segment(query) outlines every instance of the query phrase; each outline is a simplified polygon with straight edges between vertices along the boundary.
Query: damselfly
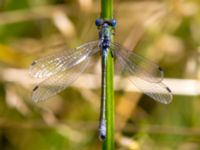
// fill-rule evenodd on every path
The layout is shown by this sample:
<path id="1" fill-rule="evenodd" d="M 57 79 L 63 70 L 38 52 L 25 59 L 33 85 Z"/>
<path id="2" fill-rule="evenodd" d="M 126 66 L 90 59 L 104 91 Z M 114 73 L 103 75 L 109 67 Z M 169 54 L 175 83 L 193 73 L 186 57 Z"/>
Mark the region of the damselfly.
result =
<path id="1" fill-rule="evenodd" d="M 30 75 L 36 78 L 44 78 L 44 81 L 43 81 L 33 89 L 32 98 L 34 102 L 38 102 L 46 99 L 60 92 L 70 85 L 74 81 L 78 78 L 78 77 L 86 68 L 92 56 L 100 51 L 102 59 L 102 83 L 101 106 L 100 116 L 99 131 L 99 137 L 103 140 L 106 136 L 106 120 L 105 115 L 106 79 L 106 69 L 108 52 L 110 52 L 115 59 L 116 64 L 120 65 L 120 70 L 127 75 L 136 77 L 130 80 L 136 87 L 155 100 L 162 103 L 167 104 L 172 101 L 172 94 L 170 89 L 162 82 L 163 78 L 163 70 L 159 66 L 148 60 L 128 50 L 119 44 L 114 42 L 113 43 L 111 39 L 116 25 L 116 20 L 110 20 L 96 19 L 96 25 L 99 30 L 99 40 L 86 43 L 74 49 L 66 50 L 64 44 L 56 49 L 64 50 L 57 53 L 37 60 L 33 62 L 30 68 Z M 159 93 L 156 91 L 160 91 Z"/>

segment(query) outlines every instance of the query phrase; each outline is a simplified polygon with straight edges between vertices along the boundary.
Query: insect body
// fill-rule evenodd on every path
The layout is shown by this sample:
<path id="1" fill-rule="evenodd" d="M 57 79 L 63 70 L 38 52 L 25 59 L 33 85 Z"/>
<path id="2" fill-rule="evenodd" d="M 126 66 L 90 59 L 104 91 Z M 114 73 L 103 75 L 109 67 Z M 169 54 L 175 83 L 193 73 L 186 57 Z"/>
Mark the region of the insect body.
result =
<path id="1" fill-rule="evenodd" d="M 103 140 L 106 138 L 106 119 L 105 114 L 106 92 L 106 88 L 107 84 L 106 81 L 106 77 L 107 71 L 106 73 L 107 59 L 108 53 L 110 49 L 111 44 L 112 32 L 115 26 L 113 25 L 116 25 L 111 23 L 114 21 L 110 21 L 96 20 L 96 24 L 98 28 L 99 26 L 99 38 L 100 42 L 99 45 L 101 50 L 102 64 L 102 81 L 101 98 L 101 107 L 100 116 L 99 133 L 99 137 L 102 141 Z"/>
<path id="2" fill-rule="evenodd" d="M 162 82 L 163 78 L 163 70 L 159 66 L 152 62 L 128 50 L 119 44 L 112 41 L 113 31 L 116 25 L 116 20 L 109 20 L 97 19 L 96 24 L 99 30 L 99 40 L 86 43 L 74 49 L 67 50 L 65 44 L 54 47 L 61 52 L 41 58 L 33 62 L 31 66 L 29 71 L 30 75 L 36 78 L 43 78 L 44 80 L 38 85 L 33 89 L 32 98 L 34 102 L 38 102 L 47 99 L 52 96 L 62 91 L 77 79 L 81 73 L 85 70 L 87 66 L 90 62 L 90 58 L 95 54 L 100 51 L 101 52 L 102 66 L 102 76 L 101 109 L 100 115 L 99 136 L 102 140 L 106 138 L 106 124 L 105 111 L 106 89 L 106 73 L 107 57 L 109 52 L 111 52 L 112 56 L 115 57 L 115 64 L 119 64 L 118 69 L 126 75 L 129 76 L 134 76 L 134 78 L 130 78 L 131 82 L 140 90 L 155 100 L 164 104 L 169 104 L 172 100 L 172 93 L 170 89 Z"/>

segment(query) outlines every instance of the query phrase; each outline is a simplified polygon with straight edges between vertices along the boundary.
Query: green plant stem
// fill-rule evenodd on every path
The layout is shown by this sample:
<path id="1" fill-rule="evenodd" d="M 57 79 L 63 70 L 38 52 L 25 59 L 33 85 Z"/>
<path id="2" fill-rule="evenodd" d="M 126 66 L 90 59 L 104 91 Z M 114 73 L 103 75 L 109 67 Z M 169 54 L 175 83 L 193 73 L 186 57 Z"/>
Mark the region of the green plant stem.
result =
<path id="1" fill-rule="evenodd" d="M 107 60 L 107 64 L 106 71 L 107 71 L 106 80 L 107 85 L 106 86 L 106 106 L 105 104 L 106 110 L 106 129 L 107 127 L 106 134 L 106 138 L 104 142 L 103 143 L 103 150 L 114 150 L 114 111 L 114 94 L 113 85 L 114 65 L 114 60 L 111 54 L 111 51 L 109 51 Z M 112 19 L 113 17 L 113 0 L 101 0 L 101 18 L 104 19 Z M 110 30 L 112 30 L 111 28 Z M 113 37 L 112 38 L 113 40 Z"/>
<path id="2" fill-rule="evenodd" d="M 101 17 L 104 19 L 112 19 L 113 17 L 113 0 L 101 0 Z"/>

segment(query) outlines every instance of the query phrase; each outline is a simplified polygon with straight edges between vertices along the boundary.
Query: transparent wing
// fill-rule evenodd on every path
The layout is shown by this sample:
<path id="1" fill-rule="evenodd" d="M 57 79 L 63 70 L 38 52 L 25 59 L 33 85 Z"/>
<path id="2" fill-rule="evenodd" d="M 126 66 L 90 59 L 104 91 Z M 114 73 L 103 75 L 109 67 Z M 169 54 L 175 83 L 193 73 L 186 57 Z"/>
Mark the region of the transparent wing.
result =
<path id="1" fill-rule="evenodd" d="M 169 104 L 172 100 L 173 96 L 171 90 L 163 83 L 162 82 L 158 83 L 148 82 L 139 78 L 135 77 L 137 78 L 130 78 L 131 82 L 140 90 L 150 97 L 159 102 L 165 104 Z"/>
<path id="2" fill-rule="evenodd" d="M 160 67 L 156 64 L 138 55 L 133 52 L 130 51 L 123 47 L 119 44 L 115 43 L 112 43 L 111 46 L 111 48 L 113 52 L 117 59 L 123 59 L 124 63 L 125 62 L 123 67 L 126 68 L 128 68 L 130 73 L 133 75 L 138 77 L 146 81 L 151 82 L 161 82 L 163 79 L 163 71 L 161 67 Z"/>
<path id="3" fill-rule="evenodd" d="M 173 97 L 172 94 L 171 90 L 163 83 L 162 84 L 161 79 L 154 79 L 153 74 L 150 73 L 144 65 L 149 65 L 149 67 L 154 66 L 152 67 L 157 67 L 157 65 L 153 64 L 154 63 L 150 64 L 148 63 L 150 62 L 133 53 L 129 53 L 131 54 L 126 57 L 126 55 L 122 52 L 121 52 L 114 50 L 114 55 L 116 55 L 116 63 L 121 67 L 120 69 L 121 73 L 123 73 L 128 76 L 130 77 L 130 79 L 133 84 L 140 90 L 155 100 L 164 104 L 167 104 L 171 102 Z M 137 61 L 131 60 L 130 60 L 128 56 L 129 56 L 132 55 L 131 57 L 132 59 L 135 58 L 136 60 Z M 143 60 L 146 62 L 141 62 L 138 64 L 137 60 L 141 61 Z M 139 71 L 140 67 L 139 69 L 140 65 L 142 70 L 143 71 Z M 130 76 L 134 76 L 136 77 L 132 78 Z M 142 66 L 141 65 L 141 63 L 143 63 Z"/>
<path id="4" fill-rule="evenodd" d="M 29 70 L 30 75 L 36 78 L 42 78 L 49 77 L 59 72 L 59 71 L 63 71 L 81 62 L 87 58 L 88 56 L 93 54 L 99 51 L 98 41 L 94 41 L 81 45 L 81 46 L 74 49 L 66 50 L 65 46 L 64 44 L 53 48 L 58 50 L 61 51 L 55 54 L 44 57 L 33 62 L 30 67 Z"/>
<path id="5" fill-rule="evenodd" d="M 79 76 L 85 69 L 86 68 L 89 61 L 89 59 L 86 59 L 86 60 L 75 66 L 67 70 L 62 71 L 46 79 L 34 88 L 32 94 L 32 100 L 35 102 L 43 101 L 44 100 L 52 96 L 53 96 L 62 91 L 78 78 Z"/>

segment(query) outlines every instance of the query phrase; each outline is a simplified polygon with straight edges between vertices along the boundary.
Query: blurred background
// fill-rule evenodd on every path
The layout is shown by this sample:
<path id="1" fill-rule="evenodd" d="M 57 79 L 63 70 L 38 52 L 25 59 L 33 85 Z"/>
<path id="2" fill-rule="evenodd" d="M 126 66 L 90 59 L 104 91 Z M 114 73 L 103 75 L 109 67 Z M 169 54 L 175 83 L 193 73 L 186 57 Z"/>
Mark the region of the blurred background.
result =
<path id="1" fill-rule="evenodd" d="M 31 78 L 28 74 L 28 69 L 33 60 L 57 51 L 53 49 L 45 49 L 50 45 L 65 43 L 66 49 L 75 47 L 98 38 L 98 33 L 94 23 L 96 18 L 98 18 L 100 13 L 100 1 L 93 0 L 0 0 L 0 150 L 7 150 L 96 150 L 101 149 L 101 143 L 98 138 L 98 126 L 100 98 L 100 87 L 101 75 L 100 60 L 96 56 L 93 65 L 87 73 L 83 73 L 77 81 L 64 91 L 46 101 L 36 104 L 31 101 L 31 93 L 33 88 L 39 81 Z M 200 150 L 200 101 L 199 97 L 200 89 L 200 29 L 200 0 L 115 0 L 114 14 L 118 22 L 115 39 L 119 43 L 161 65 L 165 72 L 165 77 L 164 82 L 172 89 L 174 96 L 172 103 L 165 105 L 158 103 L 141 93 L 135 92 L 133 84 L 119 77 L 115 81 L 116 128 L 115 134 L 116 144 L 116 149 L 121 150 Z"/>

